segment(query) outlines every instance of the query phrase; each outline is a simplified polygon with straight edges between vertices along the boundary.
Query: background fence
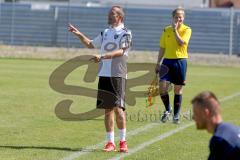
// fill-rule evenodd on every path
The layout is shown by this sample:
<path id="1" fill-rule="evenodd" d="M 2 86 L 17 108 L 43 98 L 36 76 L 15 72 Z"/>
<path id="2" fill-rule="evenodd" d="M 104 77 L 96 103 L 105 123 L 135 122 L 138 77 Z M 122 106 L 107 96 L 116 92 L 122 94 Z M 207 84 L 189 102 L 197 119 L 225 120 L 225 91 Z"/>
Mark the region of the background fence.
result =
<path id="1" fill-rule="evenodd" d="M 19 45 L 48 46 L 67 47 L 83 47 L 77 38 L 73 36 L 66 30 L 69 22 L 75 25 L 90 38 L 93 38 L 107 26 L 107 15 L 110 7 L 88 7 L 68 5 L 46 5 L 10 3 L 0 3 L 0 40 L 1 44 Z M 213 9 L 205 8 L 203 9 L 186 9 L 186 16 L 185 23 L 192 27 L 192 37 L 189 46 L 189 52 L 194 53 L 212 53 L 235 54 L 240 54 L 240 11 L 232 9 Z M 146 50 L 155 51 L 159 49 L 159 38 L 164 27 L 165 26 L 171 23 L 171 12 L 174 8 L 157 8 L 153 9 L 145 8 L 129 8 L 125 8 L 126 16 L 125 25 L 132 30 L 133 36 L 134 50 Z"/>

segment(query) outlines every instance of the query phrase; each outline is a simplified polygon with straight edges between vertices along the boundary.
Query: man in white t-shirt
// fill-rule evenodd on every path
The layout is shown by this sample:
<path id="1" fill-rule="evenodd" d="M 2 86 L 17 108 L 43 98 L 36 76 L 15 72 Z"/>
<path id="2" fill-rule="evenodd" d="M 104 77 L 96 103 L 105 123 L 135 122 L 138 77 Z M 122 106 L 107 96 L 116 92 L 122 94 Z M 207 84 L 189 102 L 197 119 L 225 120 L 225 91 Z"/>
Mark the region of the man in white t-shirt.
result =
<path id="1" fill-rule="evenodd" d="M 113 6 L 110 10 L 108 16 L 108 21 L 109 27 L 103 31 L 95 38 L 91 40 L 82 33 L 75 27 L 69 23 L 69 31 L 76 35 L 86 47 L 91 48 L 100 48 L 101 54 L 93 56 L 92 60 L 99 63 L 99 70 L 98 74 L 99 78 L 98 87 L 97 104 L 97 108 L 101 108 L 105 109 L 105 124 L 107 135 L 107 141 L 108 141 L 103 150 L 107 152 L 112 151 L 116 151 L 116 147 L 114 141 L 114 112 L 116 116 L 116 123 L 120 133 L 120 140 L 119 144 L 120 148 L 120 152 L 127 152 L 128 150 L 126 142 L 126 128 L 125 105 L 125 93 L 127 74 L 127 61 L 128 53 L 131 47 L 132 37 L 131 31 L 124 27 L 123 21 L 124 19 L 124 13 L 123 9 L 119 6 Z"/>

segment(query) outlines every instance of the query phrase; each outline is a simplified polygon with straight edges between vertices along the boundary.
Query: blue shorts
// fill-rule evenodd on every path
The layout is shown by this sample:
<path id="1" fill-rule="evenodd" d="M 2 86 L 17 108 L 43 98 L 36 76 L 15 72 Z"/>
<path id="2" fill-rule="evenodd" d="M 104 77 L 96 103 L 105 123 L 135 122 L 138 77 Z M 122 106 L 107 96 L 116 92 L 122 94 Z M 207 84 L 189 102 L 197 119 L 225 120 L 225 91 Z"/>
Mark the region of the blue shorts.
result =
<path id="1" fill-rule="evenodd" d="M 176 85 L 185 85 L 186 76 L 187 66 L 187 59 L 183 58 L 185 59 L 163 59 L 163 61 L 161 65 L 160 71 L 159 73 L 160 81 L 168 81 Z"/>

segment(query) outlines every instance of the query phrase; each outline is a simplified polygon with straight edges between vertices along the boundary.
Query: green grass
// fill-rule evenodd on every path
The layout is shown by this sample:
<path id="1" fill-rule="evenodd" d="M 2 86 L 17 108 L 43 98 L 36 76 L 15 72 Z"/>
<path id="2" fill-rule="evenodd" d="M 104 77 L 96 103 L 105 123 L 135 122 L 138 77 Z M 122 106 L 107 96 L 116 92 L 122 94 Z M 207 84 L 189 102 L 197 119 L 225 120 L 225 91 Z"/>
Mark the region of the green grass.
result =
<path id="1" fill-rule="evenodd" d="M 57 118 L 54 111 L 57 103 L 65 99 L 70 99 L 74 101 L 71 107 L 71 113 L 78 113 L 90 110 L 95 108 L 95 99 L 76 95 L 67 95 L 59 93 L 51 89 L 49 85 L 49 78 L 52 72 L 65 61 L 14 59 L 0 59 L 0 118 L 0 158 L 6 160 L 54 160 L 61 159 L 89 146 L 102 142 L 105 138 L 105 131 L 102 116 L 96 119 L 85 121 L 64 121 Z M 208 143 L 210 136 L 206 131 L 196 131 L 194 124 L 192 126 L 162 140 L 147 146 L 142 150 L 124 158 L 125 159 L 164 159 L 168 160 L 183 159 L 206 159 L 208 155 Z M 211 90 L 215 92 L 220 99 L 240 91 L 239 83 L 240 79 L 239 68 L 229 67 L 200 66 L 190 65 L 188 69 L 187 83 L 184 92 L 182 112 L 186 112 L 190 110 L 190 101 L 194 95 L 203 90 Z M 177 127 L 171 123 L 163 124 L 157 122 L 153 122 L 150 118 L 142 120 L 144 115 L 156 114 L 159 119 L 158 113 L 163 111 L 163 106 L 159 98 L 156 98 L 156 104 L 150 108 L 145 108 L 145 98 L 137 98 L 135 106 L 127 106 L 128 121 L 127 122 L 128 132 L 141 127 L 154 123 L 153 127 L 128 138 L 128 143 L 129 149 L 134 148 L 152 139 Z M 239 96 L 222 103 L 222 112 L 224 120 L 235 124 L 240 125 L 239 116 Z M 76 86 L 83 86 L 93 88 L 97 88 L 97 80 L 92 83 L 87 83 L 82 80 L 86 70 L 86 65 L 73 71 L 66 80 L 66 83 Z M 101 147 L 89 153 L 81 156 L 76 159 L 107 159 L 119 155 L 119 153 L 104 153 L 100 151 Z M 139 76 L 142 72 L 129 73 L 129 79 Z M 136 90 L 145 90 L 148 85 L 133 88 Z M 182 119 L 182 125 L 190 123 L 189 119 Z M 140 121 L 135 117 L 139 111 L 142 117 Z M 115 135 L 118 136 L 118 131 Z"/>

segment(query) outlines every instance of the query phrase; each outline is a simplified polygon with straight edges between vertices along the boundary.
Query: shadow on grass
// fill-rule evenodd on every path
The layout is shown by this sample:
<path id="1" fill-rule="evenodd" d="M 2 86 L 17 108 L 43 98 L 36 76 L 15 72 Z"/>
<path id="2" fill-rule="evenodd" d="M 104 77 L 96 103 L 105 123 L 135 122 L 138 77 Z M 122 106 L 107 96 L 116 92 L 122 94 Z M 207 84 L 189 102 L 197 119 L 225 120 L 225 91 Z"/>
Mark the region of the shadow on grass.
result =
<path id="1" fill-rule="evenodd" d="M 82 152 L 102 152 L 102 150 L 101 149 L 97 149 L 83 148 L 76 148 L 60 147 L 53 147 L 37 146 L 21 146 L 5 145 L 0 145 L 0 148 L 11 149 L 22 150 L 27 149 L 31 149 L 29 150 L 33 149 L 48 150 L 58 150 L 62 151 L 75 152 L 81 151 Z"/>

